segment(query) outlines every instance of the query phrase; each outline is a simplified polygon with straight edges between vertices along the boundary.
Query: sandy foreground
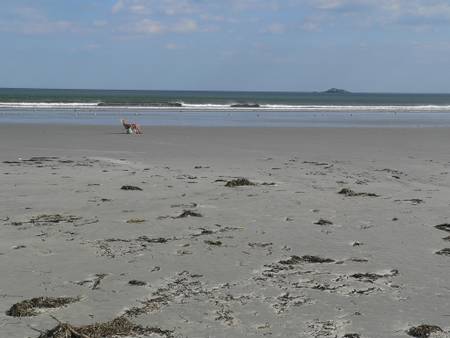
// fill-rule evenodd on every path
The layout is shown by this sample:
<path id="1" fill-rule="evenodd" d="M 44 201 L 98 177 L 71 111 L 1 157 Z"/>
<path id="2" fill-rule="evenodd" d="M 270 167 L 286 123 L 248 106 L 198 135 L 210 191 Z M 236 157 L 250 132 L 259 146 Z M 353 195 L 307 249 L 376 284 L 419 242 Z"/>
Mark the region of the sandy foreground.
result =
<path id="1" fill-rule="evenodd" d="M 450 203 L 450 129 L 219 128 L 147 127 L 143 136 L 123 135 L 120 128 L 95 126 L 0 125 L 0 337 L 35 337 L 59 324 L 56 319 L 76 327 L 106 321 L 122 316 L 134 324 L 155 328 L 150 337 L 407 337 L 407 330 L 422 324 L 435 325 L 442 329 L 429 337 L 449 337 L 450 323 L 450 248 Z M 38 297 L 74 297 L 76 301 L 59 307 L 34 310 L 34 316 L 17 317 L 6 315 L 14 304 Z M 243 176 L 256 185 L 227 187 L 226 182 Z M 135 186 L 143 190 L 122 190 L 121 186 Z"/>

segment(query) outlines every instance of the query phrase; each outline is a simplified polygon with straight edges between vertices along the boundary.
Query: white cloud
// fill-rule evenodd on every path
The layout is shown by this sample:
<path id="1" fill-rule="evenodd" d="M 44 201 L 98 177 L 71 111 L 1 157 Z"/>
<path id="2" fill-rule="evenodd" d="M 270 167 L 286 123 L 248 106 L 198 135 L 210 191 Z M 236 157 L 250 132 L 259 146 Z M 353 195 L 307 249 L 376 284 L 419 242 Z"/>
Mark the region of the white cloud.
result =
<path id="1" fill-rule="evenodd" d="M 144 19 L 139 21 L 132 24 L 124 29 L 126 31 L 141 34 L 155 34 L 162 33 L 165 29 L 163 25 L 160 22 L 148 19 Z"/>
<path id="2" fill-rule="evenodd" d="M 125 25 L 119 28 L 120 31 L 128 33 L 132 33 L 144 35 L 149 35 L 167 33 L 190 33 L 195 32 L 200 30 L 199 26 L 195 20 L 182 20 L 177 22 L 164 24 L 159 21 L 148 19 L 143 19 L 133 23 Z"/>
<path id="3" fill-rule="evenodd" d="M 58 33 L 73 32 L 71 33 L 82 31 L 82 29 L 79 25 L 67 20 L 52 20 L 47 17 L 44 12 L 32 7 L 20 7 L 15 9 L 14 13 L 17 14 L 10 20 L 6 20 L 0 21 L 0 31 L 7 32 L 14 32 L 26 35 L 37 35 Z"/>
<path id="4" fill-rule="evenodd" d="M 186 19 L 177 23 L 173 26 L 172 31 L 180 33 L 186 33 L 195 32 L 199 30 L 199 29 L 198 25 L 196 21 L 191 19 Z"/>
<path id="5" fill-rule="evenodd" d="M 115 4 L 113 5 L 112 9 L 112 13 L 117 13 L 121 11 L 125 8 L 125 0 L 117 0 Z"/>

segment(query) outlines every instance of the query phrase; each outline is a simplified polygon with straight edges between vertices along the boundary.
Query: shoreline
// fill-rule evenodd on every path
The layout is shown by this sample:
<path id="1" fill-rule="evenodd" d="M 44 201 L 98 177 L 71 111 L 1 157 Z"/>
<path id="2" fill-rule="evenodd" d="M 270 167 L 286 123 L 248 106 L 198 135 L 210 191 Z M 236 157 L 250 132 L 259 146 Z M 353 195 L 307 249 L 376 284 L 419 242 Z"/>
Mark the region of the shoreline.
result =
<path id="1" fill-rule="evenodd" d="M 175 111 L 158 111 L 139 113 L 130 111 L 102 112 L 51 111 L 47 112 L 21 112 L 0 113 L 0 124 L 73 125 L 91 125 L 96 126 L 107 125 L 111 126 L 116 125 L 120 119 L 125 118 L 145 126 L 168 127 L 172 126 L 193 127 L 248 127 L 269 128 L 273 127 L 318 128 L 440 128 L 450 128 L 450 113 L 444 112 L 429 112 L 425 113 L 415 112 L 327 112 L 282 112 L 238 111 L 233 112 L 219 111 L 214 112 L 200 111 Z"/>

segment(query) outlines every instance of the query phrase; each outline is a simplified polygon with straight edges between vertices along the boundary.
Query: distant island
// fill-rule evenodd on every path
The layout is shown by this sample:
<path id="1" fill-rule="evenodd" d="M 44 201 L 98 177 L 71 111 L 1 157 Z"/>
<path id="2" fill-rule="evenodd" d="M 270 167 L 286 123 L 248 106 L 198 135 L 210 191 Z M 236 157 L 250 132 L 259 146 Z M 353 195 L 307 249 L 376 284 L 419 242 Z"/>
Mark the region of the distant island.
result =
<path id="1" fill-rule="evenodd" d="M 345 94 L 350 93 L 349 91 L 342 89 L 334 88 L 330 88 L 332 89 L 329 89 L 321 93 L 334 94 Z"/>

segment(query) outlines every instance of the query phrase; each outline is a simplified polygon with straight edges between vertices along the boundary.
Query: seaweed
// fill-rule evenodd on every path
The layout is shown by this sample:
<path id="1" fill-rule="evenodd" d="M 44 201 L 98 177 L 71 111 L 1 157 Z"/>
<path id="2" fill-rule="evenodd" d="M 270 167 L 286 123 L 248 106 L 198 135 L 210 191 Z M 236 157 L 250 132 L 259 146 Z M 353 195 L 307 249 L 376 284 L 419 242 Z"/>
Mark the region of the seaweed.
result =
<path id="1" fill-rule="evenodd" d="M 171 217 L 174 219 L 177 219 L 189 217 L 203 217 L 203 215 L 197 212 L 190 210 L 184 210 L 181 214 L 175 217 Z"/>
<path id="2" fill-rule="evenodd" d="M 168 338 L 173 337 L 173 330 L 166 330 L 156 327 L 142 327 L 131 322 L 122 316 L 108 322 L 102 323 L 98 323 L 77 327 L 67 323 L 63 323 L 58 320 L 59 324 L 55 327 L 41 334 L 38 338 L 100 338 L 133 336 L 137 336 L 157 334 Z"/>
<path id="3" fill-rule="evenodd" d="M 450 248 L 445 248 L 436 252 L 434 252 L 438 255 L 446 256 L 450 256 Z"/>
<path id="4" fill-rule="evenodd" d="M 167 239 L 162 237 L 156 238 L 150 238 L 144 235 L 137 238 L 138 241 L 141 241 L 149 243 L 165 243 L 169 241 Z"/>
<path id="5" fill-rule="evenodd" d="M 127 219 L 126 223 L 131 224 L 137 224 L 146 222 L 146 220 L 145 219 L 137 218 L 133 218 L 128 220 Z"/>
<path id="6" fill-rule="evenodd" d="M 230 187 L 247 186 L 252 186 L 257 185 L 246 178 L 238 178 L 228 181 L 225 185 L 225 187 Z"/>
<path id="7" fill-rule="evenodd" d="M 212 246 L 221 246 L 222 244 L 222 242 L 221 241 L 205 240 L 204 243 L 205 243 Z"/>
<path id="8" fill-rule="evenodd" d="M 102 274 L 97 274 L 95 275 L 96 277 L 94 281 L 93 280 L 93 285 L 91 289 L 94 290 L 99 289 L 100 284 L 103 279 L 107 276 L 107 274 L 101 273 Z"/>
<path id="9" fill-rule="evenodd" d="M 14 304 L 10 309 L 6 311 L 6 315 L 16 317 L 22 317 L 35 316 L 39 314 L 37 309 L 56 308 L 61 307 L 78 301 L 81 299 L 78 297 L 74 298 L 70 297 L 60 297 L 56 298 L 48 297 L 37 297 Z"/>
<path id="10" fill-rule="evenodd" d="M 200 233 L 192 234 L 192 237 L 196 237 L 206 235 L 210 235 L 215 233 L 217 231 L 213 231 L 209 229 L 201 228 L 200 229 Z"/>
<path id="11" fill-rule="evenodd" d="M 407 330 L 406 333 L 411 336 L 419 338 L 428 338 L 432 333 L 436 332 L 440 332 L 444 331 L 439 327 L 434 325 L 429 325 L 423 324 L 416 327 L 413 327 Z"/>
<path id="12" fill-rule="evenodd" d="M 130 185 L 125 185 L 121 187 L 121 190 L 136 191 L 142 191 L 143 189 L 139 187 Z"/>
<path id="13" fill-rule="evenodd" d="M 394 201 L 397 202 L 408 202 L 412 204 L 413 205 L 418 205 L 424 203 L 425 203 L 424 200 L 416 198 L 411 198 L 413 199 L 396 200 Z"/>
<path id="14" fill-rule="evenodd" d="M 136 280 L 131 280 L 127 283 L 130 285 L 137 286 L 144 286 L 148 284 L 144 281 Z"/>
<path id="15" fill-rule="evenodd" d="M 318 221 L 313 224 L 320 225 L 330 225 L 334 224 L 330 221 L 325 219 L 319 219 Z"/>
<path id="16" fill-rule="evenodd" d="M 287 265 L 294 265 L 302 263 L 330 263 L 335 262 L 335 260 L 327 258 L 322 258 L 317 256 L 305 255 L 301 257 L 295 255 L 293 256 L 292 256 L 288 259 L 279 261 L 280 264 Z"/>
<path id="17" fill-rule="evenodd" d="M 374 193 L 358 192 L 356 192 L 347 188 L 343 188 L 337 193 L 340 194 L 344 195 L 347 197 L 363 196 L 364 197 L 378 197 L 380 196 Z"/>
<path id="18" fill-rule="evenodd" d="M 388 273 L 384 274 L 370 273 L 357 273 L 350 275 L 350 277 L 361 280 L 362 281 L 372 283 L 377 280 L 381 278 L 392 277 L 398 275 L 399 271 L 395 269 L 393 269 Z"/>
<path id="19" fill-rule="evenodd" d="M 443 231 L 450 232 L 450 224 L 448 223 L 443 223 L 445 224 L 441 224 L 434 226 L 436 229 Z"/>
<path id="20" fill-rule="evenodd" d="M 76 221 L 81 219 L 81 217 L 70 215 L 64 216 L 66 215 L 56 214 L 43 214 L 31 218 L 29 222 L 29 223 L 36 224 L 41 225 L 39 224 L 54 223 L 58 223 L 62 222 L 73 223 Z"/>
<path id="21" fill-rule="evenodd" d="M 316 256 L 306 255 L 302 256 L 302 258 L 303 261 L 309 263 L 331 263 L 335 262 L 335 260 L 328 258 L 324 258 Z"/>

